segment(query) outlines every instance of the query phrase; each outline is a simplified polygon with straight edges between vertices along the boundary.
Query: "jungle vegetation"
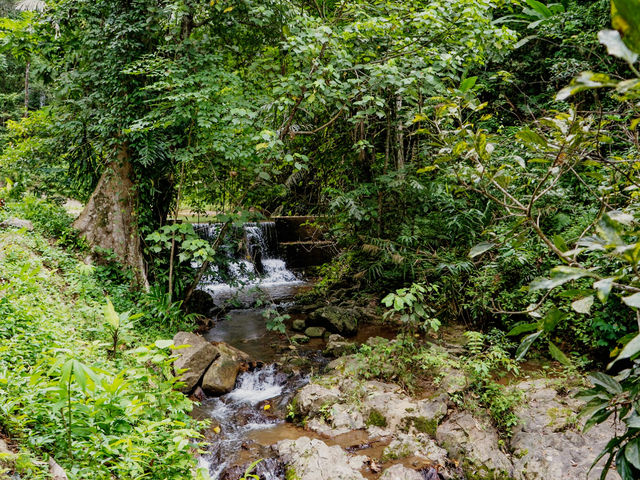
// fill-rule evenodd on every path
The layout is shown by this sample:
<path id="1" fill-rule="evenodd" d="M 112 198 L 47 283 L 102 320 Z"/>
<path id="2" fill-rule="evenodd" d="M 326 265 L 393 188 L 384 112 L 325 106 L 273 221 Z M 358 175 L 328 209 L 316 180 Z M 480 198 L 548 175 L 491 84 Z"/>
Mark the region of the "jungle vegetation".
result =
<path id="1" fill-rule="evenodd" d="M 640 370 L 635 359 L 640 353 L 639 189 L 640 1 L 636 0 L 442 0 L 210 0 L 0 0 L 0 197 L 10 210 L 34 221 L 41 234 L 56 238 L 69 253 L 59 259 L 39 237 L 0 252 L 3 268 L 20 270 L 21 287 L 39 299 L 30 249 L 48 255 L 94 310 L 101 293 L 72 258 L 90 251 L 106 260 L 99 270 L 118 312 L 133 311 L 144 302 L 159 314 L 144 320 L 161 334 L 171 329 L 197 277 L 185 261 L 219 262 L 222 254 L 199 240 L 192 230 L 169 222 L 181 208 L 203 214 L 214 211 L 222 224 L 233 224 L 265 214 L 318 215 L 342 254 L 321 270 L 322 285 L 329 290 L 355 278 L 359 291 L 391 299 L 386 305 L 418 327 L 438 322 L 462 322 L 474 331 L 500 330 L 517 341 L 512 356 L 544 355 L 570 368 L 598 370 L 591 378 L 594 388 L 586 393 L 593 425 L 614 414 L 625 421 L 626 429 L 604 452 L 625 480 L 640 476 Z M 0 423 L 3 429 L 18 434 L 36 425 L 43 430 L 29 440 L 32 450 L 71 456 L 72 434 L 94 446 L 82 433 L 98 426 L 103 435 L 128 435 L 133 474 L 154 478 L 179 478 L 172 467 L 189 461 L 180 449 L 195 435 L 179 398 L 166 397 L 170 423 L 163 423 L 150 412 L 128 411 L 128 389 L 138 388 L 118 372 L 132 365 L 116 357 L 99 374 L 61 352 L 26 360 L 23 381 L 48 369 L 50 388 L 38 392 L 70 415 L 65 429 L 48 429 L 39 409 L 17 422 Z M 179 458 L 153 462 L 136 450 L 158 420 L 157 438 Z M 27 335 L 37 313 L 24 306 L 20 317 L 0 325 L 0 338 Z M 141 379 L 165 369 L 161 344 L 137 352 L 159 366 L 140 373 Z M 73 225 L 58 206 L 68 199 L 80 200 L 85 208 Z M 123 379 L 120 402 L 103 400 L 110 376 Z M 395 299 L 418 290 L 421 315 Z M 0 271 L 0 313 L 18 308 L 8 300 Z M 74 396 L 90 399 L 78 413 L 64 403 Z M 0 346 L 0 386 L 13 357 L 4 355 Z M 76 478 L 89 478 L 87 458 L 77 460 Z M 1 395 L 6 415 L 21 409 Z M 103 474 L 117 468 L 105 459 Z M 126 269 L 107 267 L 114 260 Z M 86 455 L 110 455 L 85 449 Z"/>

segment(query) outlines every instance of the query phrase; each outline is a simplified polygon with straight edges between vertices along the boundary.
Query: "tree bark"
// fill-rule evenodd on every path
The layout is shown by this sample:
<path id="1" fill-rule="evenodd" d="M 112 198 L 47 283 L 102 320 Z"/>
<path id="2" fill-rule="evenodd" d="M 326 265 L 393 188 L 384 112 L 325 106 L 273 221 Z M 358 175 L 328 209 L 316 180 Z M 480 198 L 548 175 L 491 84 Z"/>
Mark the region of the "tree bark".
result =
<path id="1" fill-rule="evenodd" d="M 133 270 L 138 285 L 148 292 L 149 288 L 135 213 L 136 193 L 134 185 L 131 179 L 132 166 L 129 160 L 129 153 L 127 145 L 122 145 L 118 148 L 117 159 L 109 164 L 99 181 L 84 209 L 75 221 L 73 225 L 87 241 L 90 246 L 112 250 L 119 262 Z"/>

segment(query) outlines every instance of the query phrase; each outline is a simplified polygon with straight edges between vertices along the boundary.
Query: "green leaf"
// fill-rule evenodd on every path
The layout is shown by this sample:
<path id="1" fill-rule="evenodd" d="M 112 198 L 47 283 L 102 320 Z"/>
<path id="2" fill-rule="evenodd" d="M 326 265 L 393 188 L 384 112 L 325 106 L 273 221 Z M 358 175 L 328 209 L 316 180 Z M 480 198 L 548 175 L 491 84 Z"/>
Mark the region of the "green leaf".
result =
<path id="1" fill-rule="evenodd" d="M 518 348 L 516 352 L 516 360 L 519 361 L 523 358 L 531 346 L 534 342 L 544 331 L 540 330 L 524 338 Z"/>
<path id="2" fill-rule="evenodd" d="M 612 278 L 607 278 L 594 282 L 593 287 L 597 289 L 597 295 L 599 299 L 602 303 L 605 303 L 610 293 L 614 279 Z"/>
<path id="3" fill-rule="evenodd" d="M 634 308 L 640 308 L 640 292 L 627 297 L 622 297 L 622 301 L 627 305 Z"/>
<path id="4" fill-rule="evenodd" d="M 609 364 L 608 368 L 609 368 L 618 361 L 624 359 L 629 358 L 637 354 L 640 350 L 640 333 L 632 339 L 627 343 L 621 352 L 615 360 Z"/>
<path id="5" fill-rule="evenodd" d="M 531 146 L 539 146 L 545 148 L 549 145 L 546 139 L 545 139 L 537 133 L 529 129 L 523 129 L 516 134 L 516 137 L 524 143 Z"/>
<path id="6" fill-rule="evenodd" d="M 529 287 L 530 291 L 534 291 L 542 289 L 549 290 L 573 280 L 575 280 L 586 276 L 590 276 L 594 275 L 590 271 L 580 268 L 563 266 L 559 266 L 551 270 L 551 278 L 539 278 L 532 281 Z"/>
<path id="7" fill-rule="evenodd" d="M 495 246 L 495 244 L 491 242 L 482 242 L 472 247 L 469 253 L 469 258 L 474 258 L 489 250 Z"/>
<path id="8" fill-rule="evenodd" d="M 616 470 L 623 480 L 637 480 L 634 474 L 633 469 L 631 465 L 628 461 L 626 457 L 626 449 L 623 451 L 622 449 L 617 452 L 616 458 Z"/>
<path id="9" fill-rule="evenodd" d="M 533 331 L 538 329 L 539 327 L 538 323 L 527 323 L 521 322 L 514 326 L 507 334 L 507 336 L 516 336 L 522 333 Z"/>
<path id="10" fill-rule="evenodd" d="M 572 362 L 570 360 L 553 342 L 549 341 L 549 351 L 552 357 L 557 361 L 566 366 L 571 366 Z"/>
<path id="11" fill-rule="evenodd" d="M 171 347 L 173 344 L 173 340 L 169 339 L 159 339 L 161 340 L 156 340 L 154 344 L 157 348 L 162 349 Z"/>
<path id="12" fill-rule="evenodd" d="M 119 329 L 120 324 L 120 320 L 119 316 L 116 312 L 112 303 L 107 296 L 107 302 L 104 308 L 104 313 L 105 321 L 115 330 Z"/>
<path id="13" fill-rule="evenodd" d="M 590 310 L 594 302 L 594 297 L 591 295 L 572 302 L 571 306 L 573 310 L 579 313 L 588 314 L 590 313 Z"/>
<path id="14" fill-rule="evenodd" d="M 474 87 L 478 77 L 476 75 L 475 77 L 471 77 L 467 78 L 461 82 L 459 89 L 461 92 L 465 92 Z"/>
<path id="15" fill-rule="evenodd" d="M 557 308 L 553 307 L 547 313 L 541 323 L 542 328 L 544 332 L 549 333 L 553 331 L 559 323 L 566 315 Z"/>
<path id="16" fill-rule="evenodd" d="M 602 386 L 607 391 L 613 394 L 617 394 L 622 393 L 622 388 L 621 384 L 612 377 L 602 372 L 595 372 L 588 376 L 589 381 L 591 381 L 595 385 Z"/>
<path id="17" fill-rule="evenodd" d="M 549 8 L 547 6 L 540 2 L 536 0 L 526 0 L 526 2 L 531 8 L 537 12 L 542 16 L 545 18 L 549 18 L 549 17 L 553 16 L 553 14 Z"/>
<path id="18" fill-rule="evenodd" d="M 640 470 L 640 438 L 637 437 L 632 440 L 626 445 L 624 453 L 626 458 L 636 469 Z"/>
<path id="19" fill-rule="evenodd" d="M 623 40 L 620 34 L 617 30 L 603 30 L 598 33 L 598 40 L 607 47 L 607 51 L 611 55 L 624 60 L 631 65 L 636 62 L 638 58 L 638 54 L 629 49 Z"/>
<path id="20" fill-rule="evenodd" d="M 612 0 L 612 24 L 615 29 L 618 30 L 624 42 L 628 48 L 637 53 L 640 53 L 640 0 Z"/>

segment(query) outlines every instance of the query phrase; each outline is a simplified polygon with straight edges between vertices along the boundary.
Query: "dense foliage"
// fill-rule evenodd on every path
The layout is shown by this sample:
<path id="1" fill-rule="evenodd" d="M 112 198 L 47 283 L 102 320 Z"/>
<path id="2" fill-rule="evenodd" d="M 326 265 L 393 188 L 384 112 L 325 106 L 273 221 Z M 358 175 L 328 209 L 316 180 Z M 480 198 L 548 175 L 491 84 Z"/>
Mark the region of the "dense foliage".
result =
<path id="1" fill-rule="evenodd" d="M 419 1 L 375 0 L 214 0 L 210 2 L 137 0 L 22 1 L 15 5 L 5 0 L 0 3 L 0 71 L 6 80 L 0 86 L 0 170 L 7 200 L 27 195 L 26 206 L 39 201 L 32 195 L 86 201 L 112 165 L 129 163 L 136 202 L 134 214 L 154 288 L 146 300 L 168 324 L 194 279 L 189 263 L 221 262 L 225 253 L 200 241 L 188 225 L 168 225 L 168 218 L 182 207 L 197 213 L 217 212 L 224 225 L 263 214 L 320 214 L 342 254 L 323 269 L 317 294 L 326 295 L 345 282 L 378 294 L 406 326 L 405 333 L 436 328 L 446 321 L 462 321 L 488 333 L 495 326 L 517 342 L 501 340 L 500 355 L 510 350 L 518 360 L 531 353 L 548 355 L 565 366 L 606 366 L 611 351 L 633 365 L 617 378 L 595 375 L 591 398 L 595 424 L 619 409 L 629 428 L 623 439 L 609 447 L 624 478 L 633 478 L 640 467 L 636 419 L 639 289 L 638 256 L 638 64 L 640 25 L 638 0 L 567 0 L 545 3 L 535 0 Z M 67 381 L 67 396 L 87 400 L 77 421 L 94 422 L 93 407 L 104 400 L 99 381 L 54 372 L 66 362 L 53 355 L 40 358 L 33 376 L 47 365 L 50 382 Z M 52 225 L 52 232 L 66 247 L 88 249 L 66 226 Z M 70 444 L 62 429 L 36 447 L 55 451 Z M 476 387 L 491 406 L 494 387 L 487 375 L 477 375 Z"/>

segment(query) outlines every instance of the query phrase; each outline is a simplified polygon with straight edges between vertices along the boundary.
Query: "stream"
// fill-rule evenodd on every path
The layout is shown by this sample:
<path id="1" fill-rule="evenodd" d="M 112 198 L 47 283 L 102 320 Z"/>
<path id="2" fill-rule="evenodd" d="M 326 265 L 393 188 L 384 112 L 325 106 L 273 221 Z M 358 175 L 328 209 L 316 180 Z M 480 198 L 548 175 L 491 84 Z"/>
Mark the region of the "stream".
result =
<path id="1" fill-rule="evenodd" d="M 289 346 L 282 336 L 268 330 L 263 315 L 266 308 L 277 308 L 280 312 L 291 306 L 295 295 L 309 288 L 301 273 L 287 269 L 285 262 L 277 253 L 277 240 L 272 221 L 244 225 L 248 256 L 262 264 L 259 268 L 250 259 L 234 257 L 230 261 L 226 273 L 231 276 L 231 282 L 224 281 L 214 268 L 205 278 L 199 288 L 209 293 L 217 306 L 232 305 L 238 307 L 227 311 L 204 336 L 207 340 L 227 343 L 249 354 L 258 366 L 239 375 L 234 390 L 220 397 L 205 398 L 192 414 L 197 418 L 209 419 L 213 426 L 206 436 L 208 450 L 199 457 L 199 467 L 206 469 L 213 480 L 236 480 L 244 475 L 245 465 L 262 458 L 254 473 L 264 480 L 284 479 L 284 465 L 273 457 L 266 442 L 255 441 L 254 438 L 268 439 L 285 425 L 286 407 L 297 391 L 309 381 L 309 373 L 298 369 L 283 372 L 275 362 Z M 317 340 L 305 346 L 300 353 L 319 366 L 326 365 L 326 360 L 319 354 L 323 341 Z M 214 240 L 219 229 L 218 225 L 200 224 L 194 226 L 203 237 Z M 285 437 L 294 438 L 305 433 L 293 427 Z M 257 299 L 263 303 L 263 307 L 255 307 Z M 279 432 L 274 436 L 284 438 Z"/>

